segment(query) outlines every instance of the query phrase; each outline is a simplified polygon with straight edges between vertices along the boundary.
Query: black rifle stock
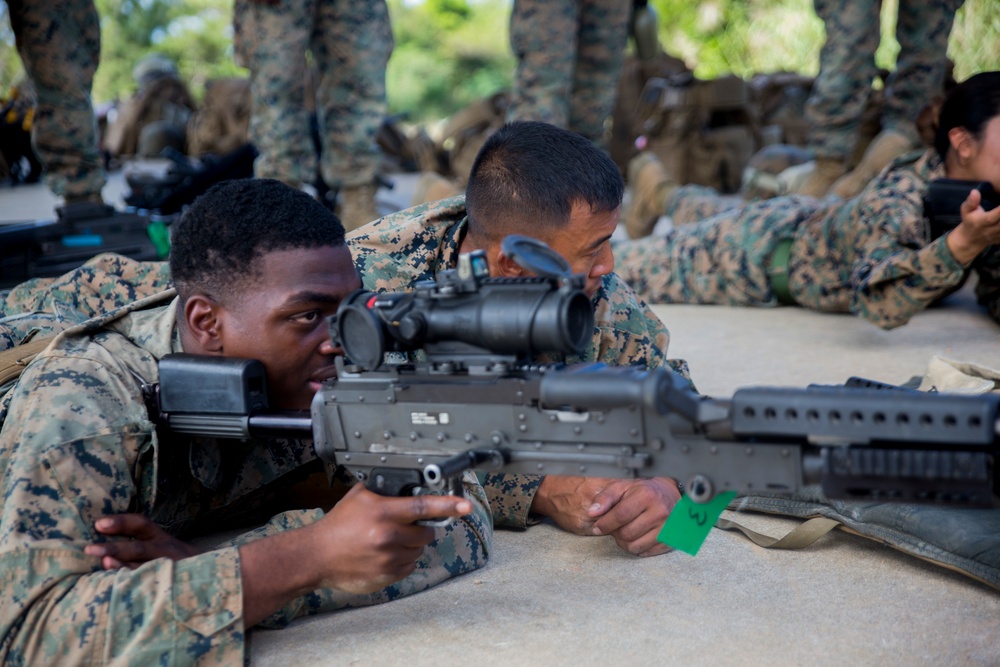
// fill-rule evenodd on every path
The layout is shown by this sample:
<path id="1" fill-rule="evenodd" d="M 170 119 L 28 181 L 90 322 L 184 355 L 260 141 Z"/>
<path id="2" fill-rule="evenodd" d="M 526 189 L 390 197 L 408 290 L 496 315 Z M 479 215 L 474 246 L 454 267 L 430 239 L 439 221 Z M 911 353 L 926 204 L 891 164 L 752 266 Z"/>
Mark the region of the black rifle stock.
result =
<path id="1" fill-rule="evenodd" d="M 1000 196 L 990 183 L 958 179 L 933 179 L 929 184 L 927 193 L 924 199 L 924 211 L 928 226 L 929 238 L 933 240 L 947 233 L 961 223 L 960 207 L 968 197 L 971 191 L 977 189 L 982 194 L 981 205 L 984 210 L 990 211 L 1000 204 Z"/>
<path id="2" fill-rule="evenodd" d="M 541 351 L 576 352 L 588 343 L 593 324 L 590 303 L 567 268 L 545 269 L 531 241 L 505 248 L 509 257 L 519 255 L 541 279 L 495 280 L 486 278 L 482 256 L 463 256 L 458 269 L 408 293 L 355 293 L 342 304 L 331 324 L 331 335 L 353 363 L 337 360 L 338 376 L 323 384 L 308 413 L 274 413 L 267 411 L 264 369 L 257 361 L 169 354 L 160 361 L 160 383 L 153 397 L 160 424 L 177 432 L 240 439 L 259 436 L 312 437 L 317 455 L 330 464 L 343 465 L 370 488 L 387 496 L 461 490 L 461 474 L 471 469 L 525 473 L 626 478 L 663 476 L 679 479 L 694 502 L 706 502 L 722 491 L 792 493 L 805 485 L 819 484 L 827 497 L 984 506 L 998 504 L 997 460 L 1000 396 L 942 395 L 871 387 L 744 388 L 727 400 L 699 396 L 684 378 L 664 368 L 649 370 L 593 364 L 528 363 Z M 383 363 L 388 354 L 420 351 L 425 357 L 394 365 Z"/>

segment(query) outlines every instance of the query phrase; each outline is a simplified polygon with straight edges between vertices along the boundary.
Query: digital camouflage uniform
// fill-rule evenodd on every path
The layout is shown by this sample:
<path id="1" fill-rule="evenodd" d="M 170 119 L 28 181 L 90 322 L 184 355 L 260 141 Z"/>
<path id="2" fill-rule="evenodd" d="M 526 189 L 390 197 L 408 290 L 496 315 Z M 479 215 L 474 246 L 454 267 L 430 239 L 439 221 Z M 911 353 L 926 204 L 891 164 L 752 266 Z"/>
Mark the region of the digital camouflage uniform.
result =
<path id="1" fill-rule="evenodd" d="M 809 144 L 820 158 L 848 158 L 854 149 L 857 127 L 871 89 L 871 83 L 878 73 L 874 55 L 880 43 L 880 19 L 881 3 L 873 0 L 814 0 L 816 12 L 825 24 L 827 39 L 821 51 L 820 71 L 806 106 L 806 118 L 810 127 Z M 945 76 L 947 44 L 955 14 L 965 0 L 900 0 L 896 30 L 900 50 L 895 69 L 886 83 L 881 126 L 899 132 L 917 146 L 921 143 L 915 125 L 920 109 L 941 91 Z"/>
<path id="2" fill-rule="evenodd" d="M 0 351 L 19 344 L 26 339 L 35 336 L 51 336 L 71 326 L 162 291 L 171 285 L 168 262 L 142 262 L 112 253 L 104 253 L 93 258 L 81 266 L 59 277 L 31 279 L 0 296 Z"/>
<path id="3" fill-rule="evenodd" d="M 511 104 L 506 119 L 542 121 L 576 132 L 603 145 L 605 122 L 612 112 L 628 39 L 631 0 L 514 0 L 510 24 L 511 48 L 517 59 Z"/>
<path id="4" fill-rule="evenodd" d="M 37 103 L 32 132 L 32 143 L 45 169 L 45 183 L 55 194 L 69 198 L 85 197 L 99 194 L 106 180 L 99 157 L 96 134 L 96 124 L 91 97 L 91 89 L 100 54 L 100 34 L 99 17 L 92 0 L 54 0 L 44 3 L 21 0 L 6 0 L 18 50 L 27 74 L 35 84 Z"/>
<path id="5" fill-rule="evenodd" d="M 260 154 L 255 164 L 255 175 L 294 184 L 315 182 L 316 158 L 306 101 L 306 52 L 310 50 L 318 76 L 315 104 L 322 142 L 322 175 L 327 185 L 347 187 L 374 183 L 380 155 L 375 138 L 386 111 L 385 69 L 394 44 L 387 7 L 383 0 L 237 0 L 236 11 L 240 50 L 251 73 L 252 97 L 250 137 Z"/>
<path id="6" fill-rule="evenodd" d="M 94 532 L 94 520 L 109 514 L 140 511 L 176 536 L 229 529 L 274 493 L 297 481 L 317 462 L 310 442 L 278 440 L 239 442 L 156 434 L 143 403 L 139 378 L 155 382 L 159 357 L 183 350 L 175 324 L 177 302 L 172 289 L 64 332 L 24 372 L 17 387 L 7 396 L 10 410 L 0 435 L 0 598 L 0 662 L 8 665 L 105 663 L 129 665 L 184 664 L 243 665 L 245 648 L 239 552 L 235 545 L 319 520 L 322 510 L 294 510 L 277 515 L 268 524 L 216 549 L 184 560 L 156 559 L 137 569 L 101 570 L 100 559 L 83 554 L 85 545 L 110 539 Z M 354 606 L 369 605 L 417 592 L 448 578 L 485 565 L 492 534 L 489 510 L 480 486 L 469 475 L 465 488 L 475 507 L 473 515 L 441 529 L 410 577 L 372 595 L 349 595 L 321 589 L 291 602 L 263 623 L 277 628 L 295 617 Z"/>
<path id="7" fill-rule="evenodd" d="M 960 287 L 969 268 L 978 273 L 977 297 L 1000 323 L 1000 255 L 994 247 L 979 256 L 970 267 L 961 266 L 947 248 L 945 235 L 930 241 L 923 211 L 923 199 L 930 180 L 945 176 L 943 163 L 936 153 L 932 150 L 900 156 L 856 197 L 845 201 L 820 200 L 801 196 L 780 197 L 726 210 L 698 222 L 681 224 L 663 236 L 612 244 L 618 271 L 643 299 L 656 303 L 708 303 L 750 306 L 778 306 L 768 273 L 769 261 L 780 241 L 791 240 L 787 273 L 791 295 L 798 305 L 822 311 L 851 312 L 887 329 L 905 324 L 914 314 Z M 707 212 L 711 199 L 704 188 L 680 187 L 667 198 L 667 215 L 689 194 L 700 204 L 686 210 Z M 732 200 L 719 198 L 725 206 Z"/>
<path id="8" fill-rule="evenodd" d="M 434 279 L 439 271 L 455 268 L 461 244 L 467 231 L 467 225 L 464 196 L 460 196 L 422 205 L 387 216 L 347 235 L 348 242 L 365 289 L 380 292 L 411 290 L 415 283 Z M 583 357 L 568 357 L 566 362 L 597 361 L 613 365 L 640 365 L 652 368 L 666 365 L 688 377 L 687 365 L 681 360 L 666 360 L 669 332 L 647 306 L 613 273 L 603 278 L 600 288 L 594 296 L 595 326 L 591 346 Z M 482 477 L 496 524 L 517 527 L 526 527 L 531 501 L 543 477 L 532 475 L 506 474 L 489 474 Z"/>

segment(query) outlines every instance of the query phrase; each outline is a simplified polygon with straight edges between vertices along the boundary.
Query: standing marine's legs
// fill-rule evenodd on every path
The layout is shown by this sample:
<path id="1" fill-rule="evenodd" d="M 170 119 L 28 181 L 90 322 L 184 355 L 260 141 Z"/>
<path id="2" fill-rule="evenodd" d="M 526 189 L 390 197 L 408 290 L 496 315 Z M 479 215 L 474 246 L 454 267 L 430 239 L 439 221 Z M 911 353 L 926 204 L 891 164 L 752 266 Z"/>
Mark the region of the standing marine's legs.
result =
<path id="1" fill-rule="evenodd" d="M 568 129 L 575 131 L 600 145 L 605 146 L 605 122 L 612 113 L 623 66 L 629 31 L 629 21 L 632 2 L 628 0 L 584 0 L 580 9 L 576 62 L 573 75 Z"/>
<path id="2" fill-rule="evenodd" d="M 36 86 L 37 102 L 31 141 L 45 168 L 45 182 L 50 189 L 70 203 L 74 200 L 100 201 L 102 188 L 106 180 L 99 156 L 91 90 L 100 55 L 100 30 L 99 19 L 93 0 L 56 0 L 46 3 L 37 3 L 24 0 L 8 0 L 7 4 L 18 50 L 27 74 Z"/>
<path id="3" fill-rule="evenodd" d="M 820 55 L 820 71 L 806 106 L 806 118 L 811 128 L 808 141 L 816 156 L 816 167 L 812 176 L 799 188 L 798 193 L 819 197 L 825 195 L 830 186 L 846 171 L 846 160 L 853 150 L 859 120 L 869 95 L 872 82 L 877 72 L 874 55 L 880 41 L 879 25 L 881 3 L 877 0 L 814 0 L 816 12 L 823 19 L 826 29 L 826 40 Z"/>
<path id="4" fill-rule="evenodd" d="M 921 110 L 933 97 L 942 95 L 946 70 L 948 41 L 956 13 L 965 0 L 900 0 L 896 33 L 900 46 L 900 50 L 895 69 L 887 81 L 882 123 L 883 128 L 889 128 L 908 136 L 918 146 L 919 140 L 915 124 Z"/>
<path id="5" fill-rule="evenodd" d="M 901 47 L 895 69 L 886 83 L 882 117 L 882 130 L 873 140 L 855 169 L 832 186 L 830 191 L 842 198 L 854 197 L 895 157 L 919 147 L 921 142 L 916 125 L 916 120 L 923 107 L 936 97 L 942 95 L 946 68 L 947 43 L 956 12 L 964 0 L 900 0 L 896 35 Z"/>
<path id="6" fill-rule="evenodd" d="M 316 30 L 313 36 L 312 49 L 319 72 L 316 103 L 322 147 L 321 167 L 324 179 L 331 187 L 340 187 L 342 196 L 341 217 L 346 229 L 350 231 L 378 217 L 375 207 L 376 176 L 381 156 L 376 140 L 379 127 L 387 112 L 385 70 L 394 45 L 388 9 L 384 0 L 319 0 Z"/>
<path id="7" fill-rule="evenodd" d="M 306 108 L 306 52 L 313 29 L 315 6 L 313 0 L 277 0 L 274 4 L 250 0 L 251 20 L 242 25 L 251 33 L 240 36 L 249 62 L 252 104 L 249 136 L 259 153 L 254 165 L 255 176 L 262 178 L 273 178 L 297 187 L 304 183 L 313 183 L 316 167 L 315 151 L 309 131 L 309 117 Z"/>
<path id="8" fill-rule="evenodd" d="M 511 100 L 507 113 L 507 120 L 526 120 L 546 122 L 567 129 L 570 122 L 570 104 L 577 53 L 577 44 L 580 6 L 578 0 L 514 0 L 510 24 L 511 48 L 517 60 Z"/>

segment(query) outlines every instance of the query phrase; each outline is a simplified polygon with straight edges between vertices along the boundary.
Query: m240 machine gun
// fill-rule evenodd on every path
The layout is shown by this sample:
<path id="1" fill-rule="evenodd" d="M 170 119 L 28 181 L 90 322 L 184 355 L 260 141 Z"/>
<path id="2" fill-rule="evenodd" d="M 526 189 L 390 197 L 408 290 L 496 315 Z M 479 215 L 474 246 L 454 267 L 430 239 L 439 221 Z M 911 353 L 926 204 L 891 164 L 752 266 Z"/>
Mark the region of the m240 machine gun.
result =
<path id="1" fill-rule="evenodd" d="M 544 252 L 537 242 L 517 238 L 505 248 L 540 279 L 489 279 L 483 256 L 465 256 L 457 269 L 411 292 L 380 294 L 358 291 L 345 301 L 331 323 L 331 335 L 345 350 L 337 378 L 327 381 L 315 397 L 310 414 L 267 412 L 264 368 L 254 361 L 170 355 L 161 360 L 158 399 L 161 423 L 178 432 L 234 438 L 261 436 L 311 437 L 320 458 L 347 468 L 372 490 L 389 495 L 459 490 L 461 474 L 468 469 L 624 478 L 663 476 L 679 479 L 693 502 L 707 502 L 723 491 L 789 493 L 816 483 L 831 498 L 937 502 L 966 507 L 998 504 L 996 467 L 1000 397 L 927 394 L 871 388 L 817 386 L 808 388 L 755 387 L 740 389 L 728 400 L 697 395 L 687 380 L 669 370 L 534 362 L 539 353 L 580 353 L 589 343 L 593 325 L 591 304 L 561 258 Z M 386 363 L 393 357 L 407 357 L 400 363 Z"/>

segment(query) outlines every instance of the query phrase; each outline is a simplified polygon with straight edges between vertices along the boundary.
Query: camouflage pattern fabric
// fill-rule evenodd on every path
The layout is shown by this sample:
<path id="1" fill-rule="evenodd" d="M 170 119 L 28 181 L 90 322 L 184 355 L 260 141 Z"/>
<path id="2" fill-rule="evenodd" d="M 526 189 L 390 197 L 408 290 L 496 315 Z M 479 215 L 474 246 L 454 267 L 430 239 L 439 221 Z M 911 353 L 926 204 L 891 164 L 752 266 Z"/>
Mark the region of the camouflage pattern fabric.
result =
<path id="1" fill-rule="evenodd" d="M 780 241 L 793 235 L 797 227 L 805 222 L 814 210 L 822 206 L 818 200 L 806 197 L 779 197 L 743 207 L 732 208 L 710 215 L 731 200 L 716 194 L 716 206 L 712 206 L 711 189 L 700 186 L 681 186 L 667 197 L 666 211 L 682 213 L 681 222 L 665 235 L 647 237 L 633 241 L 612 242 L 616 270 L 641 298 L 653 303 L 692 303 L 743 306 L 778 306 L 778 301 L 771 289 L 767 269 L 767 261 Z M 690 220 L 700 213 L 710 214 L 697 223 Z M 695 200 L 689 205 L 684 200 L 688 198 Z"/>
<path id="2" fill-rule="evenodd" d="M 241 50 L 246 55 L 252 83 L 252 111 L 249 136 L 261 154 L 255 165 L 256 176 L 274 178 L 295 185 L 314 182 L 316 160 L 306 103 L 306 51 L 310 50 L 319 76 L 315 104 L 322 141 L 322 176 L 331 188 L 373 184 L 380 157 L 376 141 L 379 126 L 386 112 L 385 69 L 394 44 L 385 0 L 283 0 L 270 2 L 247 0 L 251 16 L 241 19 Z"/>
<path id="3" fill-rule="evenodd" d="M 35 278 L 19 285 L 0 297 L 0 351 L 16 345 L 31 336 L 50 336 L 81 322 L 165 290 L 171 286 L 168 262 L 140 262 L 121 255 L 105 253 L 93 258 L 78 268 L 56 278 Z"/>
<path id="4" fill-rule="evenodd" d="M 630 0 L 514 0 L 510 23 L 511 48 L 517 59 L 512 99 L 507 115 L 508 121 L 519 120 L 541 121 L 574 131 L 603 145 L 605 122 L 612 112 L 628 39 L 631 4 Z"/>
<path id="5" fill-rule="evenodd" d="M 365 289 L 380 292 L 409 290 L 416 282 L 433 279 L 438 272 L 454 268 L 467 228 L 464 194 L 456 197 L 418 206 L 387 216 L 348 234 L 347 238 Z M 688 378 L 689 374 L 685 361 L 665 359 L 670 334 L 648 307 L 614 274 L 608 274 L 593 299 L 595 310 L 595 328 L 590 348 L 584 356 L 567 358 L 567 362 L 598 361 L 613 365 L 641 365 L 651 368 L 667 365 Z M 496 526 L 523 527 L 528 525 L 528 510 L 543 476 L 512 474 L 487 474 L 480 477 L 489 499 Z"/>
<path id="6" fill-rule="evenodd" d="M 967 268 L 958 263 L 948 250 L 944 236 L 930 241 L 923 213 L 923 200 L 929 181 L 946 175 L 938 154 L 932 150 L 897 158 L 858 197 L 840 202 L 797 196 L 780 197 L 731 209 L 694 224 L 678 227 L 664 236 L 612 244 L 619 272 L 641 297 L 652 302 L 683 303 L 712 303 L 752 306 L 778 306 L 767 273 L 768 261 L 780 240 L 792 240 L 788 270 L 790 293 L 798 305 L 822 311 L 851 312 L 887 330 L 905 324 L 912 316 L 960 286 L 969 268 L 978 274 L 977 298 L 1000 323 L 1000 254 L 994 248 L 982 254 Z M 690 190 L 681 187 L 667 199 L 668 210 Z M 702 200 L 707 194 L 701 188 L 693 193 Z"/>
<path id="7" fill-rule="evenodd" d="M 309 442 L 272 440 L 241 443 L 156 434 L 144 406 L 137 377 L 155 382 L 159 357 L 182 349 L 175 323 L 177 303 L 171 290 L 65 331 L 23 374 L 9 401 L 10 412 L 0 433 L 0 594 L 0 663 L 11 665 L 108 662 L 125 665 L 176 664 L 244 665 L 248 627 L 244 627 L 238 544 L 318 520 L 321 510 L 284 512 L 259 529 L 217 549 L 182 560 L 156 559 L 135 570 L 102 571 L 99 559 L 82 553 L 86 544 L 108 540 L 94 531 L 94 520 L 108 514 L 140 511 L 177 536 L 193 530 L 220 530 L 232 526 L 231 510 L 296 477 L 293 473 L 316 460 Z M 395 599 L 485 564 L 493 530 L 484 494 L 472 476 L 466 476 L 466 489 L 475 507 L 474 514 L 440 531 L 411 576 L 371 596 L 348 596 L 321 590 L 295 600 L 263 623 L 277 627 L 298 616 Z"/>
<path id="8" fill-rule="evenodd" d="M 880 3 L 869 0 L 813 0 L 816 11 L 825 24 L 827 39 L 821 51 L 820 71 L 806 106 L 806 118 L 810 127 L 809 144 L 820 158 L 846 158 L 852 154 L 859 120 L 863 113 L 872 82 L 878 73 L 873 56 L 880 43 Z M 900 48 L 895 70 L 886 83 L 882 115 L 882 127 L 898 131 L 919 146 L 915 124 L 922 107 L 941 90 L 945 79 L 947 43 L 956 12 L 965 0 L 902 0 L 899 5 L 896 33 Z"/>
<path id="9" fill-rule="evenodd" d="M 99 18 L 92 0 L 56 0 L 40 3 L 23 0 L 7 0 L 7 6 L 19 53 L 26 71 L 36 88 L 37 103 L 32 134 L 32 143 L 45 169 L 45 183 L 57 196 L 82 197 L 99 194 L 106 180 L 98 153 L 95 116 L 91 100 L 91 89 L 100 54 L 100 33 Z"/>

